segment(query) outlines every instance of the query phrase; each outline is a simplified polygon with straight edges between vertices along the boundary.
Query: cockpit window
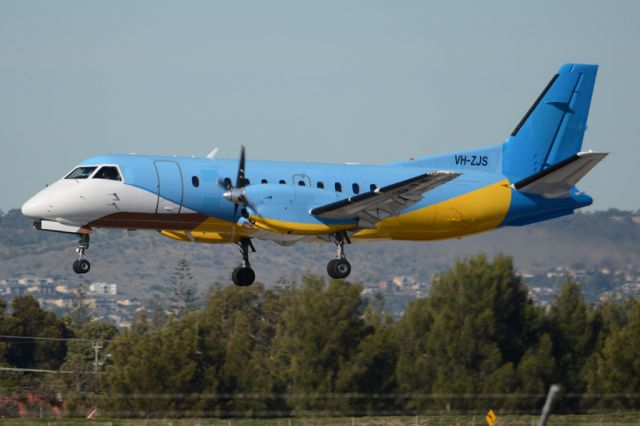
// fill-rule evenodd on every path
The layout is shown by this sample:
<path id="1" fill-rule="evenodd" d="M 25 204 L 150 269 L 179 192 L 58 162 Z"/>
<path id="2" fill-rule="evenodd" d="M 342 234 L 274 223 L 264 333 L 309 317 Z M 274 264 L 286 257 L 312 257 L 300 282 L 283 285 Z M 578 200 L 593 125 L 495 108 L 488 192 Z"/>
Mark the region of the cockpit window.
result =
<path id="1" fill-rule="evenodd" d="M 99 170 L 93 177 L 93 179 L 102 179 L 120 181 L 122 180 L 117 168 L 113 166 L 102 166 Z"/>
<path id="2" fill-rule="evenodd" d="M 77 168 L 73 170 L 70 174 L 66 176 L 66 179 L 87 179 L 91 174 L 97 167 L 77 167 Z"/>

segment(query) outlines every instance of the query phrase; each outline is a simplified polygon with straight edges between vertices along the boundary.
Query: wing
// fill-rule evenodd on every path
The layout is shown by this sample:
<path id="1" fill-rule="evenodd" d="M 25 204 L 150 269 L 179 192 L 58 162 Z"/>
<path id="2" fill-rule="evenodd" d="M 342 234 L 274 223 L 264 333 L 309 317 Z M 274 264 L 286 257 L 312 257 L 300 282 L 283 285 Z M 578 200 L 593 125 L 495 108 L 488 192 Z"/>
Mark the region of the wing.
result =
<path id="1" fill-rule="evenodd" d="M 457 177 L 460 173 L 436 171 L 421 175 L 342 200 L 312 209 L 311 214 L 320 217 L 334 219 L 348 219 L 359 218 L 358 225 L 361 228 L 375 228 L 375 223 L 389 217 L 398 215 L 402 210 L 422 200 L 423 194 Z"/>

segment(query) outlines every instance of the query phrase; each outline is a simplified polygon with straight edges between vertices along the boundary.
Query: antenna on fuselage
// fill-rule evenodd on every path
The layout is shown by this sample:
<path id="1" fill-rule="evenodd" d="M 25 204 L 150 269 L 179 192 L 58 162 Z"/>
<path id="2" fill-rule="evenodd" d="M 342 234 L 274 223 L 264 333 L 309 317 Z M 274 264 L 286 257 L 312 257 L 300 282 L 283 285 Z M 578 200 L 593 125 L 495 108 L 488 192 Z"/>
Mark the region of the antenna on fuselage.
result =
<path id="1" fill-rule="evenodd" d="M 205 157 L 209 159 L 214 159 L 217 154 L 219 150 L 220 149 L 216 147 Z"/>

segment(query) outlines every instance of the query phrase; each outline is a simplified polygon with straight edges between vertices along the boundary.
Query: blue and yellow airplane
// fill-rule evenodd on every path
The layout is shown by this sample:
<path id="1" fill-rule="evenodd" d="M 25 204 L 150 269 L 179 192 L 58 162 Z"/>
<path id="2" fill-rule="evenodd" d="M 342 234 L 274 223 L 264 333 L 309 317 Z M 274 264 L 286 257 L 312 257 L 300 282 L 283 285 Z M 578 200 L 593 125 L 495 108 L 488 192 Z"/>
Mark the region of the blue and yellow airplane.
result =
<path id="1" fill-rule="evenodd" d="M 254 250 L 252 239 L 270 240 L 283 245 L 312 241 L 333 242 L 337 248 L 337 256 L 327 264 L 327 272 L 333 278 L 346 278 L 352 269 L 345 256 L 344 247 L 353 241 L 378 239 L 423 241 L 457 237 L 490 230 L 502 226 L 520 226 L 563 216 L 592 203 L 592 198 L 577 189 L 575 184 L 608 154 L 581 150 L 597 71 L 597 65 L 566 64 L 554 76 L 504 143 L 472 150 L 379 165 L 302 163 L 295 162 L 245 161 L 244 146 L 238 160 L 216 159 L 215 152 L 201 158 L 131 155 L 101 155 L 85 160 L 59 180 L 34 196 L 22 206 L 22 214 L 35 219 L 36 229 L 78 234 L 80 238 L 73 270 L 85 274 L 90 268 L 86 253 L 92 228 L 153 229 L 168 237 L 186 242 L 239 244 L 243 263 L 233 270 L 232 279 L 236 285 L 245 286 L 254 283 L 255 274 L 249 263 L 249 253 Z"/>

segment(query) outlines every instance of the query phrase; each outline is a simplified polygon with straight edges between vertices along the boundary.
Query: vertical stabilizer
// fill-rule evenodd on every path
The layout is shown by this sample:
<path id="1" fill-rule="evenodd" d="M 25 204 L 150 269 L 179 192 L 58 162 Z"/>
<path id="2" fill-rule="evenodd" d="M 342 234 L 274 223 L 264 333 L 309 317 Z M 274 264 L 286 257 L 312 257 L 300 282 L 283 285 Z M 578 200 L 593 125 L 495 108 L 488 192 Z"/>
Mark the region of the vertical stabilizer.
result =
<path id="1" fill-rule="evenodd" d="M 511 181 L 516 181 L 539 172 L 550 166 L 573 156 L 580 151 L 587 126 L 587 121 L 598 65 L 565 64 L 551 80 L 516 127 L 504 145 L 503 158 L 503 172 Z"/>

